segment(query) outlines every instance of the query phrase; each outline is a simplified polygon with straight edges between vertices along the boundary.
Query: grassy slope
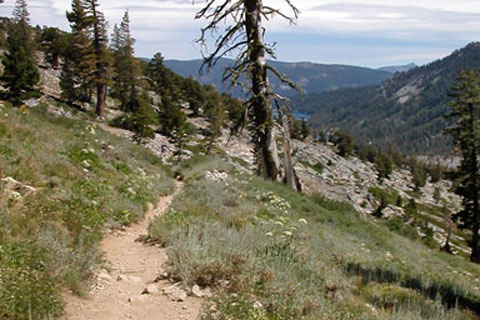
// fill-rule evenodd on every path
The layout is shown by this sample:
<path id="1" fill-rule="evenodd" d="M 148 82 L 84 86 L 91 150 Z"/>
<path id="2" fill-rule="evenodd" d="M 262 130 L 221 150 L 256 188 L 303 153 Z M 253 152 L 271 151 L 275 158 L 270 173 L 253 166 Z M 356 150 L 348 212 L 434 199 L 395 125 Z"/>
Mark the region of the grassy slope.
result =
<path id="1" fill-rule="evenodd" d="M 318 197 L 307 197 L 290 191 L 282 186 L 239 174 L 230 169 L 230 178 L 226 181 L 215 182 L 202 179 L 198 167 L 207 170 L 218 169 L 221 159 L 207 158 L 200 162 L 197 157 L 193 165 L 185 164 L 184 172 L 188 182 L 182 193 L 174 201 L 170 213 L 152 223 L 149 230 L 151 239 L 169 247 L 170 267 L 175 278 L 189 285 L 196 284 L 216 287 L 215 308 L 206 308 L 204 319 L 476 319 L 480 313 L 479 268 L 463 259 L 445 254 L 392 232 L 385 226 L 360 219 L 358 214 L 348 205 L 326 201 Z M 255 302 L 260 302 L 262 307 L 255 309 Z"/>
<path id="2" fill-rule="evenodd" d="M 158 196 L 172 193 L 175 185 L 155 156 L 144 148 L 101 131 L 87 121 L 85 115 L 77 114 L 78 120 L 52 117 L 42 106 L 32 110 L 20 110 L 1 105 L 0 110 L 0 180 L 0 247 L 0 319 L 39 319 L 58 316 L 62 311 L 61 286 L 82 294 L 93 272 L 101 262 L 101 255 L 97 248 L 105 227 L 116 227 L 129 224 L 143 216 L 148 202 L 154 202 Z M 36 191 L 31 193 L 25 185 L 34 187 Z M 20 184 L 13 183 L 10 178 L 17 180 Z"/>

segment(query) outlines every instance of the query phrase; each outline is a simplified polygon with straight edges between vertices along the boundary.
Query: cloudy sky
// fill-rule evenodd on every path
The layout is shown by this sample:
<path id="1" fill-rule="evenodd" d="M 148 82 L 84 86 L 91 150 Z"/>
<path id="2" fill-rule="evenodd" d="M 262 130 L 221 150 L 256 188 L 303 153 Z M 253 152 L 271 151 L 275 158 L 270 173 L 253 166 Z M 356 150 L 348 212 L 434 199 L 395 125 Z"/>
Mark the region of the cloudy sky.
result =
<path id="1" fill-rule="evenodd" d="M 288 61 L 310 61 L 322 63 L 348 64 L 375 67 L 413 62 L 422 64 L 447 55 L 452 51 L 462 47 L 469 42 L 480 40 L 480 0 L 474 0 L 312 0 L 292 0 L 301 11 L 297 26 L 291 26 L 277 18 L 267 24 L 267 40 L 277 42 L 277 55 L 279 60 Z M 190 0 L 100 0 L 101 7 L 111 25 L 118 22 L 126 9 L 130 10 L 132 31 L 137 41 L 136 50 L 137 56 L 150 57 L 156 52 L 160 52 L 168 59 L 191 59 L 200 57 L 200 47 L 193 42 L 199 35 L 199 29 L 206 21 L 194 21 L 195 12 L 204 4 L 206 0 L 196 0 L 194 6 Z M 52 25 L 68 30 L 65 11 L 69 9 L 71 4 L 70 0 L 27 0 L 33 24 Z M 0 16 L 10 16 L 15 0 L 7 0 L 0 7 Z M 284 0 L 264 0 L 267 4 L 278 7 L 283 7 Z"/>

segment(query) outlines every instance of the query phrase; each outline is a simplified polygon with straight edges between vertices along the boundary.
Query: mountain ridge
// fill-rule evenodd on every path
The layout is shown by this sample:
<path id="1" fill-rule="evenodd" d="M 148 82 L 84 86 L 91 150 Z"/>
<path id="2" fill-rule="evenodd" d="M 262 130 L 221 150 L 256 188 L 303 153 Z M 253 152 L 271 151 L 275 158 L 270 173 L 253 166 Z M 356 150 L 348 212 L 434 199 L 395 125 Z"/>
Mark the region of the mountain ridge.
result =
<path id="1" fill-rule="evenodd" d="M 324 93 L 308 95 L 301 99 L 297 98 L 293 104 L 295 110 L 313 115 L 310 121 L 313 127 L 326 130 L 336 128 L 341 128 L 345 129 L 363 143 L 372 143 L 378 146 L 386 148 L 390 145 L 394 145 L 404 152 L 411 153 L 437 154 L 445 152 L 450 149 L 449 140 L 442 133 L 449 123 L 443 116 L 448 110 L 449 90 L 456 80 L 459 71 L 466 68 L 470 68 L 476 70 L 480 69 L 480 46 L 479 42 L 474 42 L 461 49 L 454 51 L 451 55 L 407 72 L 397 73 L 391 78 L 385 81 L 380 85 L 361 88 L 345 89 Z"/>
<path id="2" fill-rule="evenodd" d="M 294 62 L 269 61 L 273 66 L 292 80 L 297 83 L 308 93 L 320 92 L 349 87 L 361 87 L 361 86 L 378 84 L 392 76 L 392 74 L 386 71 L 373 69 L 365 67 L 352 66 L 339 64 L 320 64 L 306 61 Z M 221 91 L 232 93 L 239 98 L 243 96 L 239 89 L 229 89 L 229 84 L 222 83 L 222 76 L 224 68 L 230 66 L 233 60 L 224 58 L 219 60 L 209 73 L 205 70 L 201 75 L 199 73 L 203 60 L 199 59 L 191 60 L 165 60 L 165 65 L 173 71 L 184 77 L 192 76 L 198 81 L 203 84 L 211 84 Z M 275 78 L 271 76 L 271 83 L 274 89 L 280 94 L 288 96 L 294 95 L 295 91 L 283 85 Z"/>

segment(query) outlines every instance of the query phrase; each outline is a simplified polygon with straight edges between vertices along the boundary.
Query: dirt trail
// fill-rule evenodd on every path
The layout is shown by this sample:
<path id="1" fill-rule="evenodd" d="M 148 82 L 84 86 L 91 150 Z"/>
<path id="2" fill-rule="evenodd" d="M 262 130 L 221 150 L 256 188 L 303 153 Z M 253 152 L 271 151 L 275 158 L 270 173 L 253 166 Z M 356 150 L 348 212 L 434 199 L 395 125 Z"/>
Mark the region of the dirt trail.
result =
<path id="1" fill-rule="evenodd" d="M 98 275 L 98 285 L 89 298 L 84 299 L 71 295 L 66 296 L 67 307 L 63 320 L 98 320 L 135 319 L 142 320 L 153 319 L 158 320 L 197 319 L 200 311 L 202 300 L 197 298 L 189 297 L 183 302 L 173 302 L 166 296 L 162 294 L 164 288 L 170 286 L 170 282 L 164 281 L 154 282 L 167 258 L 165 250 L 152 246 L 145 245 L 135 241 L 140 236 L 146 234 L 149 221 L 154 217 L 163 214 L 168 208 L 173 198 L 181 190 L 181 185 L 177 185 L 177 190 L 174 194 L 160 199 L 155 209 L 151 208 L 144 221 L 129 228 L 122 232 L 116 232 L 105 237 L 101 247 L 109 264 L 110 273 L 102 272 Z M 152 294 L 141 294 L 149 284 L 155 284 L 159 292 Z"/>

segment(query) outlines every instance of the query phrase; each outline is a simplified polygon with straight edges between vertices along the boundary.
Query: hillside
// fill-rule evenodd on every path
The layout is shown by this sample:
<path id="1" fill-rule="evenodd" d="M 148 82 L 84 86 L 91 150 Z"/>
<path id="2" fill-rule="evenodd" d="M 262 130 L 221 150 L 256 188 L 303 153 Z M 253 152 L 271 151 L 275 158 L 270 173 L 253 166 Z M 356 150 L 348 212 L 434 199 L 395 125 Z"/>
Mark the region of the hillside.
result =
<path id="1" fill-rule="evenodd" d="M 387 66 L 379 68 L 377 69 L 380 70 L 385 71 L 390 73 L 405 72 L 406 72 L 417 67 L 418 66 L 414 63 L 410 63 L 410 64 L 394 66 Z"/>
<path id="2" fill-rule="evenodd" d="M 390 72 L 353 66 L 341 65 L 326 65 L 307 62 L 289 63 L 274 61 L 270 61 L 271 64 L 284 74 L 297 83 L 308 93 L 315 93 L 349 87 L 358 87 L 378 84 L 391 76 Z M 222 81 L 222 75 L 225 68 L 231 65 L 231 60 L 225 59 L 221 59 L 211 71 L 200 75 L 199 70 L 203 60 L 180 61 L 178 60 L 165 60 L 166 66 L 183 77 L 187 77 L 192 76 L 202 84 L 213 84 L 222 91 L 231 91 Z M 272 83 L 278 93 L 289 96 L 296 94 L 292 90 L 281 85 L 278 80 L 273 80 Z M 241 96 L 240 92 L 236 90 L 234 95 Z"/>
<path id="3" fill-rule="evenodd" d="M 336 128 L 344 128 L 357 139 L 364 143 L 372 142 L 376 145 L 387 147 L 392 143 L 404 152 L 421 153 L 439 153 L 448 150 L 448 139 L 441 134 L 448 122 L 442 117 L 447 111 L 448 95 L 449 89 L 456 79 L 457 74 L 461 69 L 470 68 L 477 70 L 480 66 L 480 43 L 472 43 L 462 49 L 456 51 L 447 57 L 424 66 L 413 69 L 408 72 L 395 74 L 391 79 L 387 80 L 380 85 L 362 88 L 348 89 L 325 93 L 308 95 L 302 100 L 297 100 L 295 104 L 296 110 L 314 115 L 310 121 L 314 127 L 325 129 Z"/>
<path id="4" fill-rule="evenodd" d="M 185 110 L 196 133 L 188 141 L 180 163 L 175 155 L 176 145 L 159 133 L 144 146 L 132 144 L 133 133 L 91 119 L 89 111 L 80 111 L 44 96 L 27 102 L 28 107 L 13 108 L 7 103 L 3 103 L 0 121 L 0 157 L 2 172 L 1 192 L 7 195 L 0 207 L 5 231 L 2 240 L 4 249 L 2 276 L 8 273 L 8 281 L 0 284 L 10 296 L 15 286 L 13 298 L 2 300 L 9 315 L 18 313 L 20 319 L 29 301 L 36 301 L 35 312 L 55 317 L 63 313 L 62 288 L 86 295 L 88 300 L 65 294 L 67 319 L 82 319 L 85 315 L 107 320 L 109 315 L 139 319 L 161 309 L 167 319 L 193 319 L 199 304 L 204 304 L 201 319 L 228 318 L 329 319 L 477 319 L 480 314 L 480 295 L 476 281 L 480 269 L 466 260 L 468 233 L 456 232 L 451 243 L 455 256 L 440 252 L 439 247 L 445 241 L 444 206 L 451 211 L 459 210 L 459 199 L 450 192 L 451 182 L 427 183 L 418 194 L 413 192 L 410 171 L 400 167 L 383 183 L 379 183 L 374 165 L 354 157 L 342 158 L 334 147 L 309 140 L 294 142 L 296 166 L 304 186 L 304 194 L 294 193 L 280 184 L 263 181 L 255 176 L 251 145 L 246 132 L 229 140 L 229 131 L 225 128 L 210 156 L 204 154 L 206 118 L 192 115 L 190 110 Z M 182 179 L 184 185 L 164 205 L 163 214 L 151 215 L 151 204 L 174 191 L 174 183 L 169 172 Z M 58 93 L 56 72 L 42 70 L 44 93 Z M 383 197 L 388 200 L 381 219 L 372 216 Z M 121 112 L 111 100 L 106 116 L 113 119 Z M 153 246 L 135 242 L 149 223 L 148 236 L 139 237 Z M 28 279 L 19 286 L 19 278 L 26 267 Z M 154 218 L 137 225 L 145 213 Z M 21 292 L 33 286 L 38 289 L 25 296 Z M 100 259 L 100 248 L 105 252 L 108 264 Z M 438 187 L 441 197 L 440 204 L 433 195 Z M 415 198 L 416 210 L 408 206 Z M 30 230 L 28 239 L 24 239 L 25 230 Z"/>

